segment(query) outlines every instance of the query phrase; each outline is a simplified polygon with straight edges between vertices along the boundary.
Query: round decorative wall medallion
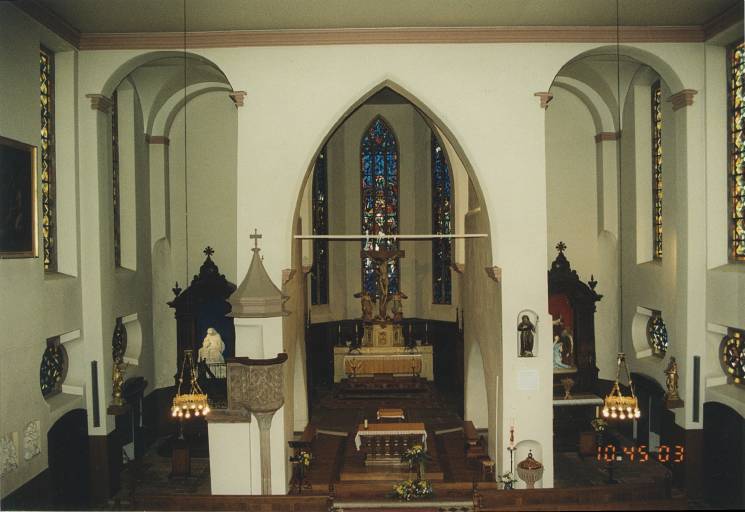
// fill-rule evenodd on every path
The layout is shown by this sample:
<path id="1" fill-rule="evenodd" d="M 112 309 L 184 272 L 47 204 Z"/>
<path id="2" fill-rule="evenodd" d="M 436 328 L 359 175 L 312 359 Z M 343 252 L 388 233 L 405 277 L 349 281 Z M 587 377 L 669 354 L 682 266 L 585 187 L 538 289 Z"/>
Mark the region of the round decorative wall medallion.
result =
<path id="1" fill-rule="evenodd" d="M 66 350 L 60 343 L 58 338 L 53 338 L 47 341 L 47 347 L 43 354 L 40 367 L 40 385 L 43 397 L 47 398 L 61 392 L 61 387 L 67 373 L 68 361 Z"/>
<path id="2" fill-rule="evenodd" d="M 650 318 L 647 325 L 647 340 L 655 355 L 661 356 L 665 355 L 669 346 L 669 341 L 666 326 L 659 312 L 655 312 Z"/>
<path id="3" fill-rule="evenodd" d="M 742 331 L 732 329 L 728 334 L 724 336 L 720 345 L 720 353 L 722 368 L 729 378 L 737 385 L 745 386 L 745 336 Z"/>

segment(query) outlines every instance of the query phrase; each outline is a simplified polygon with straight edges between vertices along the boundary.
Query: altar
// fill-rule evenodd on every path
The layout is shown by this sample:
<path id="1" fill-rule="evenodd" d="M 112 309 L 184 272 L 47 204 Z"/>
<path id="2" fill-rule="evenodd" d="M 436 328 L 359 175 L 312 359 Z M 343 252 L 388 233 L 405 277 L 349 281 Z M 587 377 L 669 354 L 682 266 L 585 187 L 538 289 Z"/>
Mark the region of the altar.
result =
<path id="1" fill-rule="evenodd" d="M 334 347 L 334 382 L 339 383 L 343 378 L 352 377 L 367 377 L 379 374 L 390 374 L 396 376 L 419 376 L 430 381 L 434 380 L 433 349 L 432 345 L 421 345 L 409 350 L 402 347 L 362 347 L 351 352 L 347 347 Z"/>

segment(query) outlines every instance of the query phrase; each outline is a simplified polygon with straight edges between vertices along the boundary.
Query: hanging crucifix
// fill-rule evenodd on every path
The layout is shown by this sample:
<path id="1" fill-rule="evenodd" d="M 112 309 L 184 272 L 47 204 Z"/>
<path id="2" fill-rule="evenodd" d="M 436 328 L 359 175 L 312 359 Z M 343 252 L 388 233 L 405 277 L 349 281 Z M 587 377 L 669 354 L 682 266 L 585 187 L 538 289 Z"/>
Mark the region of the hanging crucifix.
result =
<path id="1" fill-rule="evenodd" d="M 401 314 L 400 300 L 407 297 L 400 291 L 391 295 L 389 289 L 389 280 L 388 271 L 389 263 L 394 262 L 398 259 L 405 257 L 405 251 L 396 249 L 381 249 L 362 250 L 360 254 L 362 258 L 369 258 L 373 260 L 375 268 L 377 287 L 377 299 L 378 313 L 374 320 L 386 321 L 391 319 L 387 311 L 389 302 L 393 299 L 394 305 L 394 316 L 394 320 L 400 320 Z M 366 320 L 365 316 L 371 316 L 370 313 L 365 311 L 365 291 L 360 294 L 363 301 L 363 320 Z"/>

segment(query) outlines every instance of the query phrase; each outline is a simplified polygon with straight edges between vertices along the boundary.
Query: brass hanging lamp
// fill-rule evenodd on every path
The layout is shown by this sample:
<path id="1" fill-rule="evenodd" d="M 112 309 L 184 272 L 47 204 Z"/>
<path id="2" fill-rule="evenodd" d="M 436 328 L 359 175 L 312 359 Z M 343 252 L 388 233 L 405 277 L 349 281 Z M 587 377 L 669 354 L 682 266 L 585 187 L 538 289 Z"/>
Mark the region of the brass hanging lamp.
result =
<path id="1" fill-rule="evenodd" d="M 619 352 L 617 358 L 617 374 L 612 388 L 610 392 L 605 398 L 602 412 L 603 418 L 618 419 L 623 420 L 627 419 L 631 420 L 640 418 L 641 412 L 638 406 L 638 400 L 635 394 L 633 384 L 625 357 L 624 352 Z M 630 396 L 624 396 L 620 386 L 620 377 L 622 366 L 624 369 L 627 377 Z"/>
<path id="2" fill-rule="evenodd" d="M 193 354 L 193 350 L 184 350 L 184 357 L 179 378 L 179 383 L 171 410 L 172 417 L 180 419 L 189 419 L 192 417 L 206 416 L 210 411 L 207 394 L 203 392 L 197 381 L 197 377 L 196 370 L 194 366 Z M 182 393 L 182 386 L 184 382 L 185 367 L 189 365 L 189 374 L 190 386 L 189 393 Z"/>
<path id="3" fill-rule="evenodd" d="M 619 332 L 619 349 L 617 357 L 617 373 L 610 393 L 604 399 L 602 414 L 604 418 L 624 420 L 632 420 L 640 418 L 641 413 L 623 348 L 623 334 Z M 617 39 L 616 43 L 617 71 L 617 124 L 619 147 L 617 152 L 618 156 L 618 191 L 619 197 L 618 206 L 620 210 L 620 200 L 621 186 L 622 152 L 620 147 L 621 121 L 621 97 L 620 74 L 620 2 L 616 0 L 617 22 Z M 625 396 L 621 388 L 620 381 L 622 367 L 626 374 L 630 396 Z M 619 263 L 619 304 L 619 318 L 622 317 L 622 294 L 623 280 L 621 274 L 621 264 Z M 619 228 L 619 262 L 623 261 L 622 255 L 623 247 L 621 237 L 621 231 Z"/>

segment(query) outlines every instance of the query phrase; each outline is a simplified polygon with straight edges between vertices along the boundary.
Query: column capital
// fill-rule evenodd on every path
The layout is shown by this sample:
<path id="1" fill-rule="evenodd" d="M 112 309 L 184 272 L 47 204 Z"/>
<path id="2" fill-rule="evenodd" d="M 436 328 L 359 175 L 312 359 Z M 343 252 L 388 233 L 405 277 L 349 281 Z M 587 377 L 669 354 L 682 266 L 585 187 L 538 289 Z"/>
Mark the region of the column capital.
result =
<path id="1" fill-rule="evenodd" d="M 612 141 L 619 140 L 621 136 L 621 132 L 598 132 L 594 138 L 596 143 L 607 141 Z"/>
<path id="2" fill-rule="evenodd" d="M 693 96 L 699 92 L 697 90 L 689 89 L 684 89 L 679 92 L 672 95 L 667 100 L 672 103 L 673 112 L 675 111 L 693 104 Z"/>
<path id="3" fill-rule="evenodd" d="M 497 266 L 493 266 L 489 267 L 485 267 L 485 269 L 487 276 L 499 284 L 501 281 L 502 273 L 502 269 Z"/>
<path id="4" fill-rule="evenodd" d="M 109 113 L 112 105 L 112 100 L 109 98 L 101 94 L 86 94 L 86 97 L 90 99 L 91 109 L 93 110 L 97 110 L 105 114 Z"/>
<path id="5" fill-rule="evenodd" d="M 553 98 L 553 94 L 549 92 L 537 92 L 533 95 L 540 98 L 540 106 L 543 110 L 547 109 L 548 105 Z"/>
<path id="6" fill-rule="evenodd" d="M 153 135 L 145 134 L 145 139 L 146 143 L 151 144 L 170 145 L 170 140 L 168 137 L 164 136 Z"/>
<path id="7" fill-rule="evenodd" d="M 291 279 L 292 280 L 296 273 L 296 269 L 292 268 L 287 268 L 282 270 L 282 281 L 283 285 L 288 283 Z"/>
<path id="8" fill-rule="evenodd" d="M 234 103 L 237 108 L 244 106 L 244 99 L 247 94 L 246 91 L 233 91 L 228 93 L 229 96 Z"/>

